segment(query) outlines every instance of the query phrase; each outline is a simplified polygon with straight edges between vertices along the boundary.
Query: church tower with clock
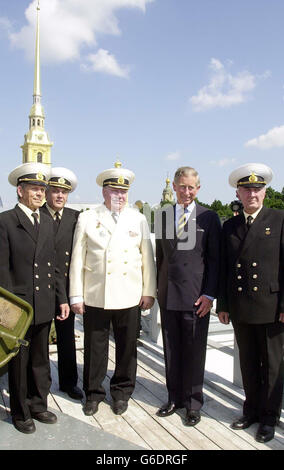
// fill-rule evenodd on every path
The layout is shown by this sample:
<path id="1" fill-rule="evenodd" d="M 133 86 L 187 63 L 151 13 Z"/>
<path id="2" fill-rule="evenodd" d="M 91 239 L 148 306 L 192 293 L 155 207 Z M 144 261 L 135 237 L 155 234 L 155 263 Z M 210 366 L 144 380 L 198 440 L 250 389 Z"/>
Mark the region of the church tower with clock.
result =
<path id="1" fill-rule="evenodd" d="M 23 163 L 32 162 L 37 162 L 49 165 L 51 165 L 51 148 L 53 144 L 49 139 L 48 133 L 46 132 L 44 127 L 45 119 L 44 111 L 41 102 L 41 92 L 40 69 L 40 43 L 39 20 L 39 13 L 40 9 L 39 0 L 38 0 L 37 11 L 36 38 L 35 63 L 34 78 L 33 103 L 29 117 L 29 129 L 24 138 L 24 144 L 21 146 L 23 157 L 22 159 Z"/>

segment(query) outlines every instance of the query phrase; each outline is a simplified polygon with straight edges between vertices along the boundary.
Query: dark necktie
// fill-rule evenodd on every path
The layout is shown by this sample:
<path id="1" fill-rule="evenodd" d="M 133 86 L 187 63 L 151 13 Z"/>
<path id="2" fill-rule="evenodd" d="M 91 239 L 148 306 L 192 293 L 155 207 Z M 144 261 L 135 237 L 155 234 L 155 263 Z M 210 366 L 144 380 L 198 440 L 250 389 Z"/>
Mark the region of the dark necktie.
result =
<path id="1" fill-rule="evenodd" d="M 253 222 L 253 218 L 250 214 L 247 218 L 247 224 L 248 230 L 250 228 Z"/>
<path id="2" fill-rule="evenodd" d="M 39 213 L 34 212 L 31 214 L 34 219 L 34 228 L 36 235 L 37 237 L 38 235 L 39 229 L 38 214 Z"/>
<path id="3" fill-rule="evenodd" d="M 59 227 L 60 221 L 60 219 L 59 212 L 55 212 L 54 217 L 55 215 L 54 222 L 54 232 L 57 233 Z"/>

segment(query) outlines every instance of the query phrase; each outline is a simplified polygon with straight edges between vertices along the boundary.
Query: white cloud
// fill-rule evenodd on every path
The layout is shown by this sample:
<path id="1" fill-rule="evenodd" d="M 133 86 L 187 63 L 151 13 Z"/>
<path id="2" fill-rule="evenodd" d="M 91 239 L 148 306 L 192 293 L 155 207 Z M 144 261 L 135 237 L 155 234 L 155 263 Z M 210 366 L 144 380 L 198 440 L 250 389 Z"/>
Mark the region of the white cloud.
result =
<path id="1" fill-rule="evenodd" d="M 177 150 L 176 152 L 173 152 L 169 154 L 165 157 L 166 160 L 173 161 L 180 159 L 180 154 Z"/>
<path id="2" fill-rule="evenodd" d="M 251 92 L 256 86 L 257 80 L 261 78 L 265 80 L 270 74 L 269 70 L 261 76 L 254 75 L 245 70 L 233 75 L 229 72 L 229 68 L 232 64 L 232 61 L 228 61 L 226 67 L 219 59 L 212 58 L 209 66 L 211 73 L 209 84 L 201 88 L 196 95 L 191 97 L 190 101 L 193 107 L 194 111 L 202 111 L 214 108 L 226 108 L 243 103 L 249 98 Z"/>
<path id="3" fill-rule="evenodd" d="M 213 165 L 220 167 L 228 166 L 229 165 L 236 162 L 236 159 L 234 158 L 224 158 L 222 159 L 216 160 L 212 160 L 210 163 Z"/>
<path id="4" fill-rule="evenodd" d="M 275 147 L 284 147 L 284 125 L 276 127 L 275 127 L 270 130 L 265 134 L 259 136 L 246 142 L 245 146 L 250 147 L 256 147 L 263 150 L 268 149 Z"/>
<path id="5" fill-rule="evenodd" d="M 130 71 L 129 67 L 123 67 L 118 64 L 114 56 L 109 53 L 109 51 L 103 49 L 99 49 L 99 51 L 95 54 L 89 54 L 87 58 L 89 64 L 82 64 L 82 68 L 86 70 L 91 70 L 96 72 L 100 72 L 124 78 L 129 78 L 129 71 Z"/>
<path id="6" fill-rule="evenodd" d="M 85 58 L 83 54 L 86 52 L 86 47 L 95 52 L 98 44 L 98 35 L 101 41 L 102 36 L 107 34 L 114 35 L 120 35 L 121 33 L 116 14 L 119 9 L 132 8 L 139 9 L 144 12 L 147 5 L 155 0 L 41 0 L 40 5 L 40 23 L 41 59 L 42 63 L 58 63 L 68 61 L 79 60 L 84 62 Z M 20 31 L 14 32 L 10 32 L 9 36 L 12 44 L 15 48 L 23 49 L 26 55 L 29 59 L 33 60 L 34 56 L 36 15 L 36 10 L 37 0 L 33 0 L 28 7 L 25 12 L 27 23 Z M 117 69 L 113 67 L 116 75 Z"/>

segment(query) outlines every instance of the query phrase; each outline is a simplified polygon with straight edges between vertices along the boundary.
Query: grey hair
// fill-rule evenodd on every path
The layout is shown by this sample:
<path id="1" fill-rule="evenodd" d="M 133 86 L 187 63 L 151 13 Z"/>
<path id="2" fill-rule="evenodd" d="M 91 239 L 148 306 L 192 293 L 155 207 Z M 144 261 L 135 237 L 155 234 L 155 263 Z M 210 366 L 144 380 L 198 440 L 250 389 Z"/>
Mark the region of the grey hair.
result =
<path id="1" fill-rule="evenodd" d="M 178 184 L 180 177 L 187 176 L 192 176 L 196 178 L 196 186 L 200 186 L 200 178 L 198 173 L 194 168 L 186 166 L 182 167 L 181 167 L 176 170 L 174 178 L 174 183 L 177 184 Z"/>
<path id="2" fill-rule="evenodd" d="M 17 199 L 19 202 L 21 198 L 18 192 L 18 187 L 20 186 L 24 189 L 27 185 L 28 184 L 24 182 L 20 182 L 22 183 L 18 184 L 16 189 L 17 195 Z"/>

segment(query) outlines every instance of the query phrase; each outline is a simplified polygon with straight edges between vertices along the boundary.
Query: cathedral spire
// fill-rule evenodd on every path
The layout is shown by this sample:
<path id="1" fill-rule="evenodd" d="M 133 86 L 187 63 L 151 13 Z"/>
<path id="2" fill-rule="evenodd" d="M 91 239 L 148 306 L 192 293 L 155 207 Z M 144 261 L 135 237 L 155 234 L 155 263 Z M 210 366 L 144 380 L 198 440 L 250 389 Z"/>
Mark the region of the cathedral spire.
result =
<path id="1" fill-rule="evenodd" d="M 40 104 L 41 93 L 40 72 L 40 42 L 39 21 L 40 1 L 38 0 L 37 11 L 37 17 L 36 38 L 36 43 L 35 60 L 34 81 L 34 90 L 33 94 L 34 102 L 39 102 Z"/>
<path id="2" fill-rule="evenodd" d="M 40 67 L 40 30 L 39 23 L 40 1 L 38 0 L 36 10 L 36 36 L 35 59 L 34 76 L 33 99 L 33 103 L 29 117 L 29 130 L 27 134 L 25 134 L 25 141 L 22 147 L 23 151 L 23 163 L 30 162 L 39 162 L 51 165 L 51 148 L 53 144 L 49 139 L 48 135 L 44 128 L 45 117 L 43 108 L 41 104 L 41 90 Z"/>

